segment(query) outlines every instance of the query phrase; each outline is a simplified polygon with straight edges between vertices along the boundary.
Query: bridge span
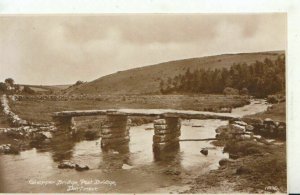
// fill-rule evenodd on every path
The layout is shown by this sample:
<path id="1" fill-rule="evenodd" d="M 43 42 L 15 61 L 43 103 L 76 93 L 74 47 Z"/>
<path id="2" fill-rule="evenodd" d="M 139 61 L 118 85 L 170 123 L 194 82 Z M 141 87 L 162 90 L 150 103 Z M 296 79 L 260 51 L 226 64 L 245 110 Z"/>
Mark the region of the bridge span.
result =
<path id="1" fill-rule="evenodd" d="M 157 118 L 153 121 L 154 125 L 153 146 L 153 151 L 159 151 L 174 147 L 179 144 L 179 138 L 181 134 L 181 119 L 218 119 L 223 120 L 238 119 L 229 113 L 217 113 L 198 111 L 175 110 L 161 109 L 110 109 L 108 110 L 83 110 L 67 111 L 55 112 L 52 116 L 58 129 L 68 129 L 73 133 L 76 129 L 74 126 L 74 117 L 91 116 L 106 116 L 106 121 L 102 124 L 100 129 L 102 137 L 101 142 L 101 147 L 104 149 L 118 147 L 129 142 L 130 140 L 129 131 L 131 122 L 128 116 L 149 116 Z"/>

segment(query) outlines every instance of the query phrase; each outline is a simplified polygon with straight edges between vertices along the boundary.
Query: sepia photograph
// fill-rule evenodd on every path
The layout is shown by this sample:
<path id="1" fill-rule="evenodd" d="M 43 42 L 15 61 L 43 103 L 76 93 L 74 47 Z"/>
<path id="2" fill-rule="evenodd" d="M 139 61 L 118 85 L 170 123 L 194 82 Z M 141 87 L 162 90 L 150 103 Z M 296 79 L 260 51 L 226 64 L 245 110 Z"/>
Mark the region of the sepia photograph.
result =
<path id="1" fill-rule="evenodd" d="M 0 14 L 0 193 L 185 193 L 191 194 L 224 193 L 251 193 L 264 194 L 288 192 L 287 175 L 287 151 L 286 88 L 287 78 L 286 74 L 287 36 L 287 13 L 163 13 L 39 14 Z"/>

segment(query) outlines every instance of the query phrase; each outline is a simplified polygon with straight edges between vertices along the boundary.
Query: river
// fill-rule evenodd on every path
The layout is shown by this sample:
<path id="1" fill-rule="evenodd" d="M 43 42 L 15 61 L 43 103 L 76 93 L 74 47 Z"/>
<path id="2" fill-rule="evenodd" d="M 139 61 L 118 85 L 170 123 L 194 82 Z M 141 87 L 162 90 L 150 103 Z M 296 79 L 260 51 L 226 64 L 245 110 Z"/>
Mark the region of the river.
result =
<path id="1" fill-rule="evenodd" d="M 152 149 L 152 142 L 153 130 L 145 130 L 154 126 L 153 123 L 130 127 L 130 141 L 128 145 L 128 151 L 124 153 L 120 153 L 112 151 L 106 152 L 102 152 L 100 146 L 100 140 L 77 142 L 63 139 L 58 141 L 49 148 L 42 150 L 33 149 L 21 152 L 19 155 L 0 155 L 0 161 L 2 165 L 3 186 L 5 187 L 5 192 L 83 192 L 93 192 L 112 193 L 116 192 L 129 193 L 143 193 L 158 192 L 162 193 L 179 192 L 187 187 L 192 179 L 213 169 L 217 169 L 219 160 L 223 158 L 228 158 L 228 154 L 222 152 L 223 147 L 214 147 L 209 141 L 195 142 L 180 142 L 179 149 L 167 154 L 161 159 L 156 159 L 153 154 Z M 181 130 L 181 139 L 198 138 L 210 138 L 215 137 L 215 130 L 218 126 L 227 124 L 227 121 L 212 119 L 207 120 L 183 120 Z M 231 115 L 235 117 L 239 117 L 264 111 L 269 107 L 264 100 L 252 100 L 250 104 L 242 107 L 233 109 Z M 90 166 L 90 171 L 79 172 L 73 169 L 57 169 L 58 161 L 63 159 Z M 201 148 L 209 148 L 209 153 L 206 157 L 200 153 Z"/>

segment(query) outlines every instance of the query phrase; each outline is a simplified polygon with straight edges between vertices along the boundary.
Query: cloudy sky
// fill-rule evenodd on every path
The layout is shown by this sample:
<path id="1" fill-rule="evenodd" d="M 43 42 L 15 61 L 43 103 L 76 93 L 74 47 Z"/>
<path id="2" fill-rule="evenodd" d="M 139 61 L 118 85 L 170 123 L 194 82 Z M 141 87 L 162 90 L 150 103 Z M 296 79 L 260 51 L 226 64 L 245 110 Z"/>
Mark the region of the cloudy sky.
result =
<path id="1" fill-rule="evenodd" d="M 121 15 L 72 15 L 0 16 L 0 82 L 9 77 L 14 78 L 17 83 L 32 84 L 67 84 L 74 83 L 78 80 L 89 81 L 118 71 L 173 60 L 196 57 L 227 53 L 254 52 L 258 51 L 285 50 L 287 38 L 285 14 L 235 15 L 224 14 L 220 15 L 188 14 L 145 14 L 141 15 L 125 14 Z"/>

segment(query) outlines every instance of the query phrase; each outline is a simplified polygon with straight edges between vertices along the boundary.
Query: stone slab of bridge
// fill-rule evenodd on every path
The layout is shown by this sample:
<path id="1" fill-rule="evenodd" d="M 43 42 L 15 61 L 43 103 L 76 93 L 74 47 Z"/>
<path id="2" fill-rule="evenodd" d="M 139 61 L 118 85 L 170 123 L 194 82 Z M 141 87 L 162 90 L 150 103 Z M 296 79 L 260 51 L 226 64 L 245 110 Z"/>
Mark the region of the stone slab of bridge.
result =
<path id="1" fill-rule="evenodd" d="M 181 129 L 181 119 L 216 119 L 227 120 L 235 118 L 225 113 L 214 113 L 195 111 L 170 111 L 160 110 L 126 109 L 121 109 L 117 110 L 91 110 L 69 111 L 55 112 L 52 117 L 58 129 L 69 129 L 73 134 L 76 130 L 73 117 L 105 115 L 107 119 L 101 127 L 101 133 L 102 137 L 101 142 L 101 146 L 104 150 L 109 148 L 118 147 L 123 144 L 127 144 L 130 140 L 129 132 L 130 124 L 129 116 L 150 116 L 158 118 L 154 122 L 153 149 L 154 152 L 165 150 L 176 147 L 179 143 L 179 137 L 181 134 L 180 127 Z"/>

